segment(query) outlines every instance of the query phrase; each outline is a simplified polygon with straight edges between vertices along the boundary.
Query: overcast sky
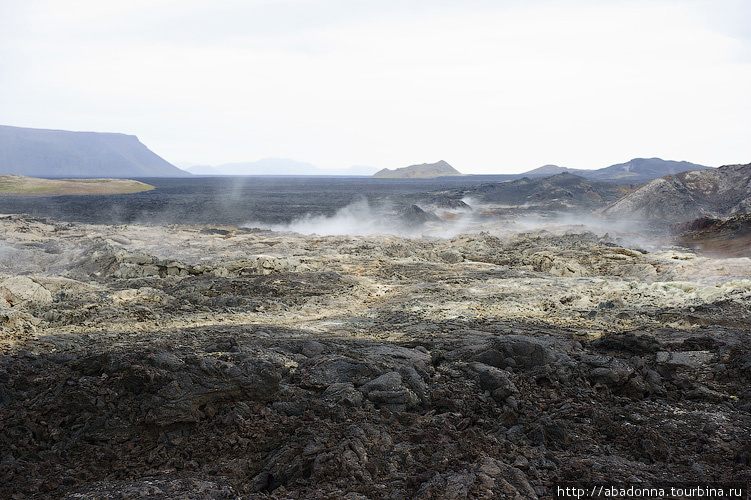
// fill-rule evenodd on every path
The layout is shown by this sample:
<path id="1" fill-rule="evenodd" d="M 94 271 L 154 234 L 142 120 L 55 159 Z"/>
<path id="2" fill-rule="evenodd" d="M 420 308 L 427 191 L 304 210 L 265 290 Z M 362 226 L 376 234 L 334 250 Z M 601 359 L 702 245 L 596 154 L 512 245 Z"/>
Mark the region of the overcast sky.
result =
<path id="1" fill-rule="evenodd" d="M 550 163 L 575 168 L 600 168 L 636 157 L 659 157 L 717 166 L 751 160 L 751 0 L 30 0 L 0 0 L 0 124 L 26 127 L 132 133 L 156 153 L 173 163 L 219 164 L 273 157 L 291 158 L 329 169 L 360 165 L 394 168 L 444 159 L 464 173 L 517 173 Z"/>

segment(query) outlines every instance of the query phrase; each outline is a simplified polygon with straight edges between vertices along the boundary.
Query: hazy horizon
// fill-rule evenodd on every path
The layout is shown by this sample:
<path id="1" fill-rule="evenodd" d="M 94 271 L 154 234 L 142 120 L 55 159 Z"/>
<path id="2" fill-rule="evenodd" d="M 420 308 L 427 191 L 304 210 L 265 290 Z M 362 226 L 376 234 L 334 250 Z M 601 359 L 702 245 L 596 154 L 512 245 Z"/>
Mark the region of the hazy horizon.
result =
<path id="1" fill-rule="evenodd" d="M 751 3 L 745 0 L 559 1 L 417 1 L 347 2 L 343 0 L 223 0 L 212 2 L 166 0 L 117 2 L 31 0 L 27 2 L 0 0 L 0 123 L 35 128 L 126 133 L 136 135 L 147 147 L 173 164 L 217 165 L 269 158 L 290 158 L 331 171 L 358 165 L 392 169 L 444 159 L 464 174 L 515 174 L 550 164 L 576 169 L 596 169 L 638 158 L 656 157 L 711 166 L 748 162 L 751 157 L 751 38 Z"/>
<path id="2" fill-rule="evenodd" d="M 228 167 L 238 169 L 255 167 L 262 164 L 285 163 L 296 164 L 302 167 L 309 167 L 318 170 L 318 173 L 308 174 L 302 173 L 298 174 L 292 173 L 276 173 L 270 172 L 266 174 L 250 173 L 246 174 L 240 173 L 199 173 L 195 175 L 225 175 L 229 176 L 236 175 L 302 175 L 343 175 L 368 176 L 381 169 L 377 167 L 361 165 L 355 165 L 345 168 L 326 168 L 306 162 L 291 158 L 263 158 L 253 161 L 242 161 L 213 165 L 190 163 L 179 163 L 175 164 L 178 168 L 190 172 L 193 168 L 207 167 L 211 169 L 228 169 Z M 477 174 L 460 172 L 464 175 L 517 175 L 522 174 L 545 167 L 552 167 L 576 170 L 594 171 L 644 158 L 630 158 L 624 160 L 594 168 L 586 169 L 574 169 L 562 165 L 546 164 L 523 171 L 489 172 L 483 172 Z M 372 169 L 373 173 L 345 173 L 358 169 Z M 681 162 L 686 160 L 677 160 L 662 158 L 657 158 L 661 160 Z M 435 160 L 422 163 L 436 163 L 441 160 Z M 414 165 L 404 165 L 402 168 Z"/>

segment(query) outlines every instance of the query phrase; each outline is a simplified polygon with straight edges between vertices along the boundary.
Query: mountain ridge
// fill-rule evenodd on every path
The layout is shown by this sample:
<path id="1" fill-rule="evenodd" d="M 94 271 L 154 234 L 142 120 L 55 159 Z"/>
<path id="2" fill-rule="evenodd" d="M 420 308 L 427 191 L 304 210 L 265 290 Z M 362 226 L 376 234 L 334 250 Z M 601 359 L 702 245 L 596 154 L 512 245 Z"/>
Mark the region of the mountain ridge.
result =
<path id="1" fill-rule="evenodd" d="M 461 200 L 467 198 L 482 204 L 488 204 L 542 209 L 547 210 L 594 209 L 602 207 L 617 200 L 629 192 L 629 188 L 611 182 L 591 180 L 566 172 L 551 176 L 515 179 L 506 181 L 480 184 L 468 187 L 432 193 L 423 200 L 431 204 L 441 204 L 448 200 Z"/>
<path id="2" fill-rule="evenodd" d="M 147 148 L 136 136 L 117 133 L 83 132 L 60 130 L 26 128 L 0 125 L 0 174 L 12 174 L 39 177 L 186 177 L 191 175 L 174 166 Z"/>
<path id="3" fill-rule="evenodd" d="M 713 168 L 685 161 L 664 160 L 660 158 L 634 158 L 626 162 L 612 165 L 599 169 L 590 170 L 584 169 L 575 169 L 553 165 L 547 165 L 519 174 L 523 176 L 547 176 L 567 172 L 587 179 L 623 183 L 641 184 L 671 174 L 676 174 L 687 171 L 704 170 Z"/>

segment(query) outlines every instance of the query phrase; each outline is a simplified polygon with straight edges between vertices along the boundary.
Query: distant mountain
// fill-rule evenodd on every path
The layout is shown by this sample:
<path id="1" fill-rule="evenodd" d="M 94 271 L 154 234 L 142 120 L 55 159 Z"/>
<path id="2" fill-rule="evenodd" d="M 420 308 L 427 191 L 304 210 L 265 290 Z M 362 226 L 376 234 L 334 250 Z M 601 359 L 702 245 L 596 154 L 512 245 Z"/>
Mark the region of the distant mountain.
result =
<path id="1" fill-rule="evenodd" d="M 308 176 L 319 175 L 348 176 L 360 175 L 369 176 L 378 170 L 374 167 L 354 166 L 344 169 L 323 169 L 311 164 L 290 159 L 274 158 L 267 158 L 253 162 L 228 163 L 215 166 L 203 165 L 193 165 L 184 170 L 196 175 L 291 175 Z"/>
<path id="2" fill-rule="evenodd" d="M 524 206 L 555 210 L 563 210 L 575 208 L 599 208 L 624 196 L 628 190 L 614 183 L 590 180 L 565 172 L 554 176 L 531 178 L 525 178 L 501 182 L 488 183 L 447 191 L 432 193 L 430 197 L 422 200 L 431 205 L 438 205 L 448 199 L 458 199 L 469 198 L 477 203 L 510 206 Z"/>
<path id="3" fill-rule="evenodd" d="M 458 176 L 462 174 L 446 162 L 442 160 L 438 162 L 430 164 L 426 163 L 418 165 L 413 165 L 393 170 L 385 168 L 373 174 L 373 178 L 433 178 L 443 176 Z"/>
<path id="4" fill-rule="evenodd" d="M 214 169 L 222 175 L 317 175 L 319 172 L 319 168 L 309 163 L 296 161 L 291 159 L 275 158 L 267 158 L 252 162 L 248 162 L 228 163 L 215 166 Z"/>
<path id="5" fill-rule="evenodd" d="M 703 217 L 724 218 L 751 212 L 751 164 L 725 166 L 715 169 L 679 173 L 651 181 L 627 196 L 603 209 L 600 214 L 609 217 L 636 220 L 654 220 L 687 221 Z"/>
<path id="6" fill-rule="evenodd" d="M 555 165 L 548 164 L 529 171 L 519 175 L 527 177 L 532 176 L 546 176 L 555 175 L 566 172 L 570 173 L 574 173 L 576 171 L 574 169 L 570 169 L 566 167 L 562 167 Z"/>
<path id="7" fill-rule="evenodd" d="M 641 184 L 668 175 L 688 171 L 709 169 L 709 167 L 684 161 L 663 160 L 659 158 L 636 158 L 627 162 L 595 170 L 573 169 L 551 165 L 546 165 L 519 175 L 531 177 L 536 176 L 546 176 L 566 172 L 589 179 L 621 183 Z"/>
<path id="8" fill-rule="evenodd" d="M 187 172 L 194 175 L 211 175 L 209 176 L 221 175 L 221 173 L 215 168 L 209 165 L 191 165 L 193 166 L 182 168 Z"/>
<path id="9" fill-rule="evenodd" d="M 659 158 L 636 158 L 628 162 L 593 171 L 588 175 L 583 175 L 591 179 L 604 180 L 620 182 L 639 183 L 647 182 L 667 175 L 676 174 L 684 172 L 710 169 L 711 167 L 695 164 L 684 161 L 663 160 Z"/>
<path id="10" fill-rule="evenodd" d="M 218 170 L 210 165 L 194 165 L 190 167 L 182 168 L 187 172 L 189 172 L 194 175 L 223 175 Z"/>
<path id="11" fill-rule="evenodd" d="M 7 126 L 0 126 L 0 174 L 14 174 L 39 177 L 164 177 L 190 176 L 190 174 L 172 165 L 151 151 L 139 141 L 136 136 L 112 133 L 82 132 L 23 128 Z"/>
<path id="12" fill-rule="evenodd" d="M 337 172 L 336 176 L 337 175 L 356 175 L 371 176 L 380 170 L 375 167 L 360 165 L 354 165 L 356 166 L 351 166 L 346 169 L 340 171 L 336 170 L 327 170 L 327 172 Z"/>

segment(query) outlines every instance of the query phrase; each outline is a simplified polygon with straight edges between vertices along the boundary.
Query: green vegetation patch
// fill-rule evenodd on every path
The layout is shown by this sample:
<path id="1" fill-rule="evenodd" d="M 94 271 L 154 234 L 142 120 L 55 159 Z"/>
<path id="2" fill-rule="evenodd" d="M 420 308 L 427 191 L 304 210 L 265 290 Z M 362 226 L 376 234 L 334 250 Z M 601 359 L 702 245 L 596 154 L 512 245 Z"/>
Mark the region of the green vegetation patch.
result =
<path id="1" fill-rule="evenodd" d="M 128 179 L 48 179 L 29 177 L 17 175 L 0 175 L 0 195 L 36 195 L 49 196 L 72 195 L 103 194 L 128 194 L 152 190 L 154 186 Z"/>

